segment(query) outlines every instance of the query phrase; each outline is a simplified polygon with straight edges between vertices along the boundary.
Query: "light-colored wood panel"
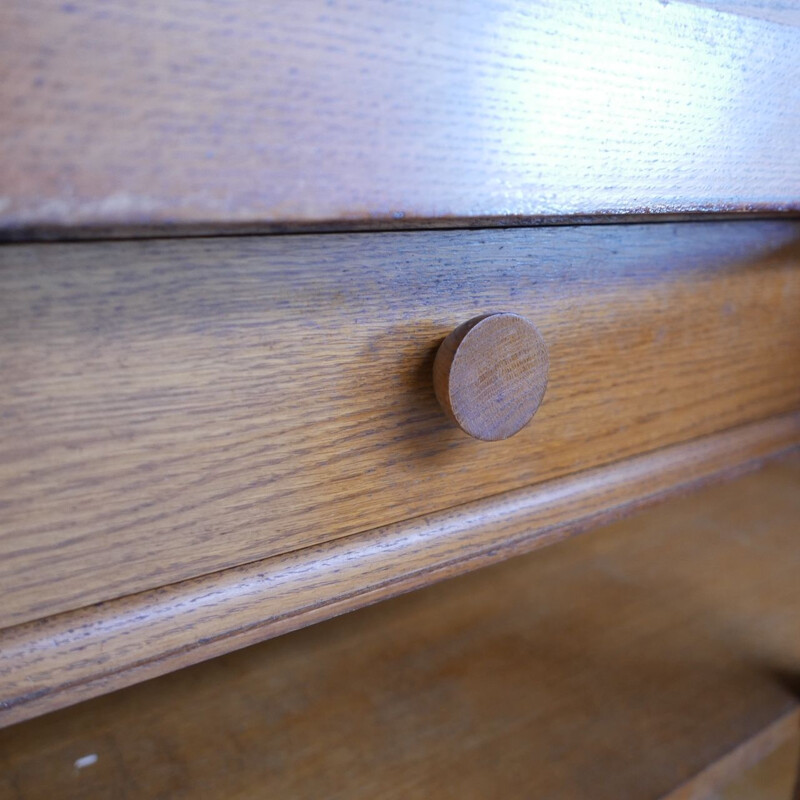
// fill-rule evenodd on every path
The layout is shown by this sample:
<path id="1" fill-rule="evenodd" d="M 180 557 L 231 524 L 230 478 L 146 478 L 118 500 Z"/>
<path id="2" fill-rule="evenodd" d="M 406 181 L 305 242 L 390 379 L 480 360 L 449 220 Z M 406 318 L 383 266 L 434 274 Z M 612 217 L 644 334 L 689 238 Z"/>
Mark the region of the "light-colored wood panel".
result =
<path id="1" fill-rule="evenodd" d="M 800 224 L 755 222 L 456 232 L 432 232 L 0 247 L 0 584 L 4 588 L 0 625 L 12 624 L 282 553 L 515 489 L 800 407 Z M 550 354 L 549 386 L 533 423 L 505 443 L 470 440 L 447 420 L 433 394 L 431 371 L 435 349 L 455 324 L 498 308 L 524 314 L 540 329 Z"/>
<path id="2" fill-rule="evenodd" d="M 487 0 L 330 4 L 323 0 L 278 4 L 242 0 L 222 9 L 212 0 L 87 0 L 54 4 L 43 0 L 6 0 L 0 12 L 0 45 L 7 73 L 0 86 L 0 227 L 6 235 L 38 235 L 44 230 L 161 228 L 283 230 L 301 227 L 489 223 L 639 213 L 800 209 L 796 177 L 800 168 L 800 71 L 798 30 L 679 3 L 631 0 Z"/>
<path id="3" fill-rule="evenodd" d="M 558 798 L 562 800 L 659 800 L 677 788 L 699 787 L 707 793 L 730 780 L 733 771 L 791 734 L 798 722 L 797 699 L 779 679 L 800 666 L 800 596 L 798 540 L 800 461 L 794 459 L 732 483 L 706 489 L 582 537 L 139 686 L 0 732 L 0 786 L 10 798 L 156 797 L 239 800 L 268 797 L 403 798 Z"/>
<path id="4" fill-rule="evenodd" d="M 754 424 L 602 468 L 417 519 L 159 589 L 0 631 L 0 726 L 8 724 L 182 667 L 498 560 L 547 545 L 654 500 L 733 471 L 744 470 L 790 446 L 800 444 L 800 414 Z"/>

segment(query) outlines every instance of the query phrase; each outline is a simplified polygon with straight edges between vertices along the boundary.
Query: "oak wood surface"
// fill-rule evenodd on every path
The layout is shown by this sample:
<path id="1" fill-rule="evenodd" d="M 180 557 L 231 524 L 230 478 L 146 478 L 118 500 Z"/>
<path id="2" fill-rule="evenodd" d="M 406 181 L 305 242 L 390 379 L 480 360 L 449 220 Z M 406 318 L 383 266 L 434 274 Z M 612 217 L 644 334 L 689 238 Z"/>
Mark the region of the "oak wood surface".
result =
<path id="1" fill-rule="evenodd" d="M 0 583 L 3 589 L 0 625 L 9 625 L 312 545 L 540 482 L 800 407 L 800 224 L 786 221 L 461 232 L 432 232 L 13 246 L 0 247 Z M 464 319 L 500 307 L 534 318 L 551 354 L 548 393 L 533 422 L 510 440 L 488 444 L 471 439 L 450 424 L 435 401 L 431 378 L 432 359 L 442 338 Z"/>
<path id="2" fill-rule="evenodd" d="M 792 735 L 798 720 L 798 699 L 787 686 L 800 665 L 800 584 L 797 580 L 800 461 L 797 457 L 737 481 L 708 488 L 592 533 L 508 562 L 0 732 L 0 790 L 7 798 L 226 798 L 296 797 L 397 798 L 557 798 L 561 800 L 659 800 L 697 785 L 707 792 L 728 783 L 736 771 Z"/>
<path id="3" fill-rule="evenodd" d="M 631 0 L 517 0 L 330 4 L 321 0 L 280 4 L 241 0 L 222 9 L 213 0 L 86 0 L 53 4 L 44 0 L 6 0 L 0 11 L 0 45 L 5 73 L 0 89 L 0 226 L 5 236 L 68 235 L 85 228 L 126 235 L 156 227 L 163 231 L 280 230 L 341 227 L 494 224 L 627 214 L 800 210 L 798 189 L 800 105 L 799 30 L 680 3 Z"/>
<path id="4" fill-rule="evenodd" d="M 800 442 L 800 413 L 753 424 L 583 473 L 292 553 L 0 631 L 0 727 L 140 681 L 481 566 L 553 543 L 650 502 L 732 472 L 740 472 Z"/>
<path id="5" fill-rule="evenodd" d="M 546 389 L 549 361 L 546 345 L 538 331 L 530 321 L 516 314 L 505 312 L 495 312 L 478 316 L 461 324 L 445 338 L 437 351 L 433 367 L 433 385 L 437 399 L 448 417 L 466 433 L 484 441 L 495 441 L 509 438 L 528 423 L 540 405 Z"/>

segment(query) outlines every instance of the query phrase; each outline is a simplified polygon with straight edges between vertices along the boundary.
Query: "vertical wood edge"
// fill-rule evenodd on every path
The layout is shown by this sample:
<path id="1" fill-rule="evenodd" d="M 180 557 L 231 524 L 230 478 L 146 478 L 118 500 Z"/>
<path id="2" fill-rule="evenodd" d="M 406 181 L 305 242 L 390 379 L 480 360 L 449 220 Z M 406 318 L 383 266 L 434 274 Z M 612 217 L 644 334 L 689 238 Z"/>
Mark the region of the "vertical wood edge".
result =
<path id="1" fill-rule="evenodd" d="M 755 735 L 745 740 L 677 788 L 662 796 L 659 800 L 701 800 L 710 796 L 736 778 L 739 774 L 756 765 L 796 734 L 800 723 L 800 707 L 796 706 L 773 721 Z"/>

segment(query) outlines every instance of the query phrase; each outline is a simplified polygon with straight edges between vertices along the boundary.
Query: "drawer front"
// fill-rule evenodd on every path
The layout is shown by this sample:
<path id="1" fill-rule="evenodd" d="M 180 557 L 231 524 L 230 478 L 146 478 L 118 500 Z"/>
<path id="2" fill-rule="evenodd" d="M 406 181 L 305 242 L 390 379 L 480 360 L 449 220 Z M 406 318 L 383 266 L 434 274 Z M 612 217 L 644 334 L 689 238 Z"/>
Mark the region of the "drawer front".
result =
<path id="1" fill-rule="evenodd" d="M 0 580 L 4 626 L 253 561 L 522 487 L 800 407 L 800 224 L 787 222 L 730 223 L 336 235 L 12 246 L 0 248 Z M 535 322 L 550 352 L 550 377 L 544 400 L 532 423 L 509 440 L 486 443 L 469 438 L 447 421 L 433 394 L 431 371 L 436 347 L 450 330 L 473 315 L 495 310 L 514 310 Z"/>

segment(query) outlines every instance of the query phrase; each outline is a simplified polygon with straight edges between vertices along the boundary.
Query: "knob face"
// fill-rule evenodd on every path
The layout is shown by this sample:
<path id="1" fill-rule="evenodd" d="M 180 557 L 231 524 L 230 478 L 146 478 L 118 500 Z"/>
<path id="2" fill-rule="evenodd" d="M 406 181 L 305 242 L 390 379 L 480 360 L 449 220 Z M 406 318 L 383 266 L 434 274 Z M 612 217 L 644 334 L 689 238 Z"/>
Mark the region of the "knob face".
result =
<path id="1" fill-rule="evenodd" d="M 440 404 L 450 418 L 466 433 L 478 439 L 492 441 L 508 438 L 523 428 L 531 419 L 541 403 L 546 389 L 549 364 L 547 349 L 540 333 L 530 321 L 514 313 L 500 312 L 478 316 L 460 325 L 441 344 L 434 361 L 434 388 Z"/>

